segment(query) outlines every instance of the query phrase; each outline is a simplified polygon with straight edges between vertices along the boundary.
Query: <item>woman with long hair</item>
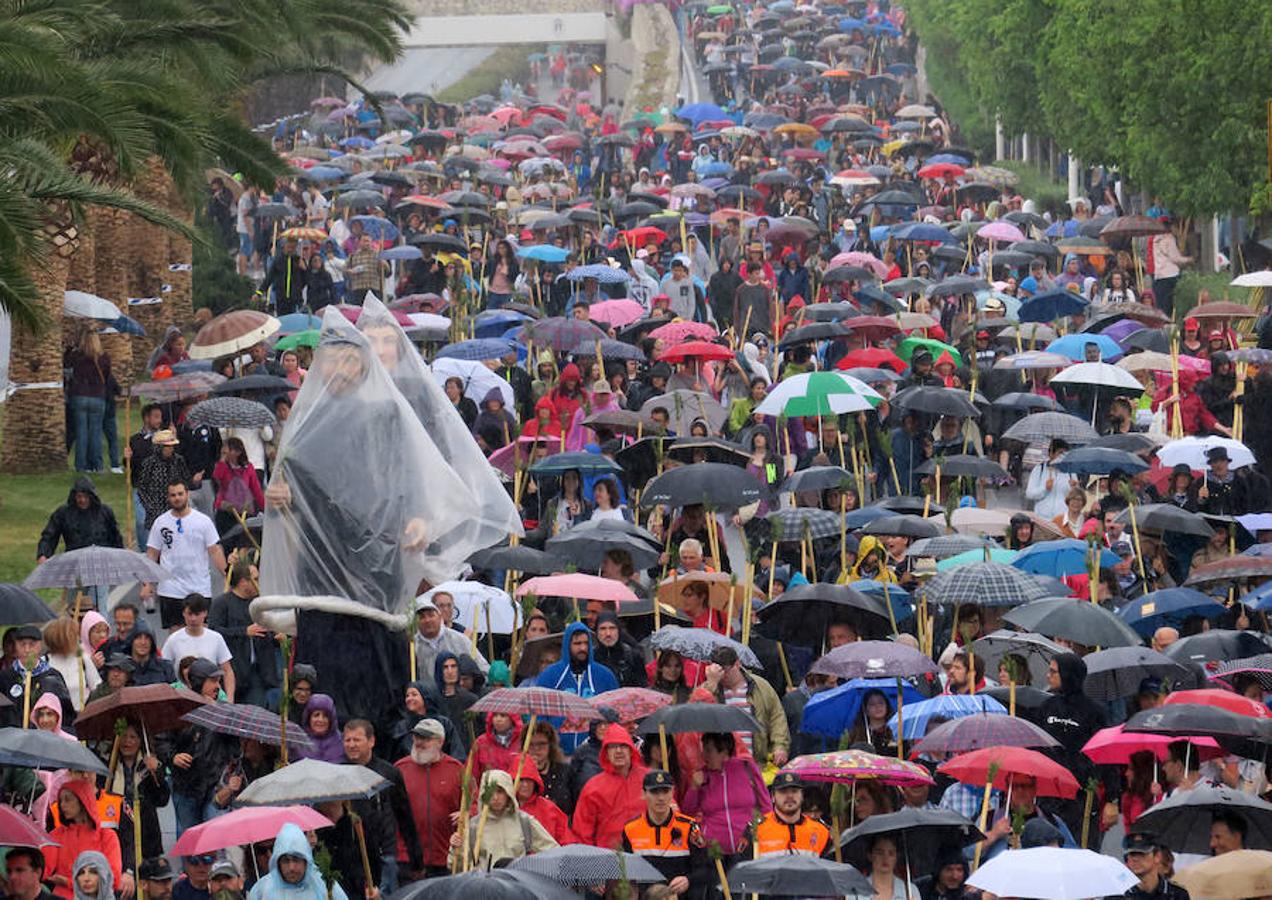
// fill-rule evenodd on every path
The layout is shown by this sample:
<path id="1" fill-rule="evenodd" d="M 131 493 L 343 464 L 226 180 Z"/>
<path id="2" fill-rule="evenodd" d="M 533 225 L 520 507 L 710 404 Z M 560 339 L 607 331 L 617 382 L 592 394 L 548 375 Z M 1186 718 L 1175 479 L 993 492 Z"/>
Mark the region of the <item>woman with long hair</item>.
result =
<path id="1" fill-rule="evenodd" d="M 76 348 L 67 355 L 67 367 L 71 370 L 67 388 L 68 410 L 73 426 L 76 470 L 80 472 L 98 471 L 102 469 L 102 436 L 112 377 L 110 356 L 103 351 L 100 338 L 96 332 L 86 330 Z"/>
<path id="2" fill-rule="evenodd" d="M 534 764 L 543 783 L 543 795 L 552 801 L 568 815 L 572 813 L 575 799 L 570 787 L 570 767 L 561 750 L 557 733 L 550 723 L 540 721 L 536 723 L 529 740 L 529 758 Z"/>
<path id="3" fill-rule="evenodd" d="M 224 534 L 239 521 L 239 516 L 248 517 L 264 510 L 264 495 L 256 469 L 250 462 L 245 446 L 241 438 L 232 435 L 224 441 L 221 460 L 217 462 L 213 472 L 213 481 L 216 487 L 216 495 L 214 500 L 215 522 L 219 534 Z"/>
<path id="4" fill-rule="evenodd" d="M 593 486 L 593 501 L 594 507 L 591 515 L 591 519 L 606 519 L 618 521 L 630 521 L 631 516 L 626 507 L 622 502 L 614 479 L 610 477 L 602 477 L 597 480 Z"/>
<path id="5" fill-rule="evenodd" d="M 898 847 L 895 837 L 888 835 L 878 835 L 873 837 L 869 845 L 867 869 L 866 873 L 874 887 L 873 900 L 906 900 L 918 895 L 918 888 L 897 874 L 898 856 Z M 858 784 L 859 789 L 865 782 Z"/>
<path id="6" fill-rule="evenodd" d="M 495 251 L 486 262 L 482 275 L 487 285 L 487 309 L 497 309 L 503 307 L 514 295 L 514 285 L 520 273 L 520 268 L 511 244 L 508 240 L 504 239 L 496 244 Z"/>

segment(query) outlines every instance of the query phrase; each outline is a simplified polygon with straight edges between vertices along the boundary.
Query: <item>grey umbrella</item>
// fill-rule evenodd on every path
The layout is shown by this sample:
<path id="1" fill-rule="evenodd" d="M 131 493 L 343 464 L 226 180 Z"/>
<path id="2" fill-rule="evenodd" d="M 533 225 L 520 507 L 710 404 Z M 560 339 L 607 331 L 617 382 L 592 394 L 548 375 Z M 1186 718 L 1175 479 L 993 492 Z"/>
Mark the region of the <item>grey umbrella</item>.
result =
<path id="1" fill-rule="evenodd" d="M 993 562 L 981 562 L 957 566 L 933 577 L 924 589 L 930 601 L 986 606 L 1014 606 L 1050 596 L 1049 592 L 1033 576 L 1011 566 Z"/>
<path id="2" fill-rule="evenodd" d="M 1127 646 L 1103 650 L 1086 655 L 1083 660 L 1087 667 L 1087 676 L 1083 690 L 1093 701 L 1104 702 L 1136 695 L 1142 680 L 1147 677 L 1158 677 L 1170 682 L 1172 689 L 1193 683 L 1193 675 L 1188 668 L 1163 654 L 1143 646 Z"/>
<path id="3" fill-rule="evenodd" d="M 853 866 L 804 854 L 781 854 L 767 855 L 735 864 L 728 872 L 729 887 L 735 895 L 747 893 L 769 896 L 869 896 L 873 894 L 873 884 Z"/>
<path id="4" fill-rule="evenodd" d="M 1272 804 L 1253 795 L 1226 787 L 1214 787 L 1202 784 L 1189 791 L 1177 793 L 1143 813 L 1135 826 L 1155 835 L 1159 841 L 1176 853 L 1210 853 L 1209 837 L 1213 817 L 1220 813 L 1233 813 L 1241 817 L 1247 825 L 1244 843 L 1246 849 L 1272 849 Z"/>
<path id="5" fill-rule="evenodd" d="M 103 762 L 85 746 L 52 733 L 35 729 L 8 727 L 0 729 L 0 764 L 26 768 L 73 769 L 106 774 L 108 769 Z"/>
<path id="6" fill-rule="evenodd" d="M 624 521 L 596 520 L 582 523 L 560 532 L 546 542 L 545 550 L 555 556 L 572 563 L 582 570 L 599 570 L 610 550 L 621 550 L 630 554 L 633 566 L 639 570 L 655 565 L 659 559 L 662 548 L 653 534 L 640 527 Z"/>
<path id="7" fill-rule="evenodd" d="M 1027 415 L 1009 427 L 1001 436 L 1005 439 L 1011 439 L 1025 443 L 1047 445 L 1053 438 L 1061 438 L 1073 445 L 1079 445 L 1092 443 L 1099 438 L 1098 432 L 1084 420 L 1065 412 L 1048 411 Z"/>
<path id="8" fill-rule="evenodd" d="M 55 616 L 44 601 L 29 589 L 21 585 L 0 582 L 0 625 L 38 624 L 52 620 Z"/>
<path id="9" fill-rule="evenodd" d="M 571 887 L 579 887 L 626 879 L 634 883 L 656 883 L 664 880 L 663 875 L 649 862 L 640 855 L 581 844 L 573 844 L 544 851 L 515 860 L 507 868 L 512 871 L 526 872 L 544 877 Z"/>
<path id="10" fill-rule="evenodd" d="M 987 672 L 996 672 L 1000 661 L 1006 654 L 1015 654 L 1025 659 L 1029 667 L 1029 673 L 1033 683 L 1044 683 L 1050 660 L 1058 654 L 1069 652 L 1066 648 L 1039 634 L 1000 629 L 975 640 L 972 644 L 972 649 L 976 656 L 984 659 Z"/>
<path id="11" fill-rule="evenodd" d="M 1141 504 L 1134 507 L 1136 526 L 1140 529 L 1153 531 L 1172 532 L 1207 537 L 1213 535 L 1213 529 L 1202 516 L 1168 503 Z M 1115 520 L 1128 528 L 1131 523 L 1129 508 L 1121 511 Z"/>
<path id="12" fill-rule="evenodd" d="M 816 674 L 826 674 L 845 679 L 893 677 L 907 677 L 939 673 L 939 669 L 931 659 L 919 651 L 902 644 L 885 641 L 858 641 L 839 646 L 823 656 L 814 663 L 810 671 Z"/>
<path id="13" fill-rule="evenodd" d="M 725 646 L 733 648 L 744 666 L 754 669 L 763 669 L 762 665 L 751 649 L 745 645 L 705 628 L 687 627 L 669 625 L 661 628 L 650 636 L 650 647 L 655 651 L 672 650 L 689 659 L 703 661 L 708 659 L 715 648 Z"/>
<path id="14" fill-rule="evenodd" d="M 370 798 L 391 785 L 389 781 L 371 769 L 358 765 L 339 765 L 314 759 L 304 759 L 253 781 L 235 800 L 235 806 L 272 806 L 311 805 L 317 803 Z"/>
<path id="15" fill-rule="evenodd" d="M 532 575 L 545 575 L 564 570 L 565 562 L 552 554 L 523 545 L 510 546 L 502 545 L 477 551 L 467 560 L 474 568 L 491 569 L 509 569 Z"/>
<path id="16" fill-rule="evenodd" d="M 167 571 L 144 555 L 130 550 L 95 546 L 90 546 L 51 557 L 36 567 L 23 583 L 26 588 L 62 588 L 73 589 L 92 586 L 112 586 L 140 582 L 158 582 L 168 578 Z"/>
<path id="17" fill-rule="evenodd" d="M 392 894 L 390 900 L 578 900 L 579 895 L 561 883 L 530 872 L 513 869 L 497 869 L 492 871 L 475 870 L 462 874 L 416 881 Z"/>
<path id="18" fill-rule="evenodd" d="M 1004 614 L 1004 621 L 1019 628 L 1041 634 L 1053 639 L 1063 639 L 1089 647 L 1133 647 L 1141 645 L 1143 639 L 1115 615 L 1097 604 L 1074 598 L 1052 598 L 1024 604 Z"/>
<path id="19" fill-rule="evenodd" d="M 187 422 L 194 426 L 206 426 L 220 428 L 260 428 L 276 424 L 276 417 L 266 406 L 258 402 L 239 397 L 223 396 L 208 399 L 194 405 L 187 414 Z"/>

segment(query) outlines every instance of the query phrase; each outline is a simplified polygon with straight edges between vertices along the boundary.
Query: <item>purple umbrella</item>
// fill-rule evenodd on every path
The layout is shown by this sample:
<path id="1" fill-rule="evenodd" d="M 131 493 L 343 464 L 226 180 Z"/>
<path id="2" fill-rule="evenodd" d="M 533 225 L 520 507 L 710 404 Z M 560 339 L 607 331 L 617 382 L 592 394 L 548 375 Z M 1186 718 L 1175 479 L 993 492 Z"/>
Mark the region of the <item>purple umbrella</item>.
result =
<path id="1" fill-rule="evenodd" d="M 978 713 L 945 722 L 933 729 L 916 746 L 914 752 L 959 753 L 991 747 L 1000 746 L 1047 748 L 1058 746 L 1058 742 L 1044 730 L 1024 719 L 1011 716 Z"/>
<path id="2" fill-rule="evenodd" d="M 1124 342 L 1129 336 L 1146 328 L 1142 323 L 1129 319 L 1123 319 L 1109 325 L 1108 327 L 1103 329 L 1101 333 L 1111 338 L 1120 344 L 1125 346 Z"/>
<path id="3" fill-rule="evenodd" d="M 893 677 L 907 677 L 938 673 L 939 669 L 930 658 L 918 651 L 905 645 L 886 641 L 858 641 L 835 648 L 815 662 L 811 670 L 815 674 L 833 675 L 842 679 Z"/>

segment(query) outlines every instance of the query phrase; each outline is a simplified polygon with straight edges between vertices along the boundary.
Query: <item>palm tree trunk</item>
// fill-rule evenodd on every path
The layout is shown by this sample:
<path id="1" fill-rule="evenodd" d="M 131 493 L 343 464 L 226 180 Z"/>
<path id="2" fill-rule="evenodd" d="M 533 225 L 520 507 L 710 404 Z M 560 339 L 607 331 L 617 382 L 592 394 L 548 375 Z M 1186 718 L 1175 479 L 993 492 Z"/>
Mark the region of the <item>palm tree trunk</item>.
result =
<path id="1" fill-rule="evenodd" d="M 33 274 L 47 319 L 47 328 L 38 336 L 17 325 L 13 327 L 10 372 L 10 380 L 19 385 L 51 385 L 19 389 L 3 404 L 4 414 L 3 444 L 0 448 L 0 470 L 9 473 L 37 473 L 66 471 L 67 453 L 65 441 L 65 409 L 62 386 L 62 342 L 63 328 L 62 305 L 72 258 L 52 249 L 43 266 L 36 269 Z"/>
<path id="2" fill-rule="evenodd" d="M 182 324 L 173 316 L 171 277 L 174 273 L 169 271 L 168 233 L 162 227 L 151 225 L 138 217 L 130 216 L 128 226 L 121 235 L 118 245 L 121 255 L 130 265 L 129 297 L 160 298 L 160 303 L 138 305 L 133 308 L 139 321 L 146 330 L 151 345 L 161 341 L 169 324 Z M 167 206 L 169 178 L 160 163 L 156 160 L 138 172 L 133 191 L 138 197 L 161 208 Z M 150 375 L 143 370 L 149 354 L 138 353 L 134 361 L 134 372 L 140 380 L 149 380 Z"/>
<path id="3" fill-rule="evenodd" d="M 167 238 L 169 271 L 168 279 L 171 289 L 168 295 L 169 305 L 174 322 L 184 328 L 190 326 L 194 320 L 194 312 L 192 292 L 192 266 L 193 248 L 190 240 L 174 232 L 165 232 Z M 193 224 L 193 214 L 186 200 L 177 189 L 175 183 L 165 170 L 163 174 L 167 189 L 166 208 L 172 215 L 188 223 Z"/>
<path id="4" fill-rule="evenodd" d="M 92 237 L 94 250 L 93 259 L 96 294 L 114 303 L 122 314 L 129 315 L 127 265 L 121 251 L 120 241 L 124 232 L 124 218 L 128 215 L 118 210 L 90 206 L 86 215 L 89 233 Z M 140 339 L 120 334 L 102 336 L 103 350 L 109 354 L 115 376 L 125 391 L 132 382 L 133 353 L 132 342 Z"/>

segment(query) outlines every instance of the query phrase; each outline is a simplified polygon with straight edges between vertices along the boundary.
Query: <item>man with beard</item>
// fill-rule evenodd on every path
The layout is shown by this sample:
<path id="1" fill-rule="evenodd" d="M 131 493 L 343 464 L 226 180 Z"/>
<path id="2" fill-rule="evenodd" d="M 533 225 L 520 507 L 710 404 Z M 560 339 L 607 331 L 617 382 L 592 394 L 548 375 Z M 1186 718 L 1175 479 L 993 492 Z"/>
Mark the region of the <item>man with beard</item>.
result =
<path id="1" fill-rule="evenodd" d="M 772 783 L 773 809 L 751 827 L 752 837 L 758 855 L 777 853 L 793 853 L 821 857 L 830 846 L 830 830 L 821 822 L 803 815 L 803 786 L 797 774 L 792 772 L 779 772 Z"/>
<path id="2" fill-rule="evenodd" d="M 542 671 L 536 680 L 537 686 L 565 691 L 585 698 L 619 688 L 619 682 L 611 670 L 593 659 L 591 634 L 584 623 L 576 622 L 567 627 L 562 637 L 562 660 Z M 561 744 L 563 752 L 570 753 L 586 736 L 574 733 L 567 733 L 561 736 Z"/>
<path id="3" fill-rule="evenodd" d="M 636 648 L 622 631 L 617 614 L 612 611 L 607 610 L 599 613 L 596 618 L 596 632 L 598 645 L 594 651 L 594 659 L 611 670 L 622 686 L 645 687 L 648 681 L 641 656 Z"/>
<path id="4" fill-rule="evenodd" d="M 412 745 L 410 755 L 394 763 L 402 776 L 423 853 L 424 877 L 450 875 L 447 864 L 451 836 L 455 829 L 452 817 L 461 808 L 463 765 L 441 751 L 446 731 L 436 719 L 424 718 L 412 729 Z M 400 864 L 408 863 L 415 853 L 406 847 L 399 832 L 397 858 Z"/>

